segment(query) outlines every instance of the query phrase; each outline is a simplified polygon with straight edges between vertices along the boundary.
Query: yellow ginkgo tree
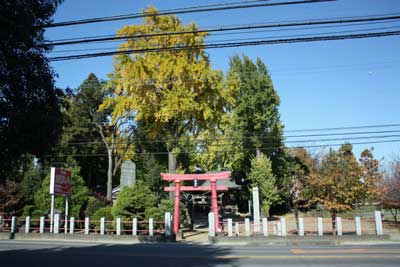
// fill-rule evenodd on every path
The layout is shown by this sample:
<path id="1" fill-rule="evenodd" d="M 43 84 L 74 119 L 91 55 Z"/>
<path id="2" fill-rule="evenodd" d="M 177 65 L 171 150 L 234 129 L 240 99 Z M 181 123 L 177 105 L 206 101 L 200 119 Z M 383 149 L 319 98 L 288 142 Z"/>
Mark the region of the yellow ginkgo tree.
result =
<path id="1" fill-rule="evenodd" d="M 147 15 L 141 25 L 127 25 L 117 32 L 117 36 L 126 36 L 128 40 L 119 46 L 120 51 L 130 51 L 129 53 L 117 55 L 114 60 L 114 70 L 110 75 L 110 86 L 114 92 L 113 99 L 106 99 L 101 108 L 106 108 L 111 101 L 116 104 L 112 115 L 115 120 L 128 112 L 134 112 L 136 122 L 145 124 L 149 135 L 163 140 L 166 144 L 168 151 L 173 151 L 178 148 L 180 139 L 185 135 L 196 135 L 203 129 L 213 128 L 234 101 L 234 94 L 237 87 L 235 81 L 225 82 L 222 71 L 217 71 L 212 69 L 208 56 L 202 48 L 207 33 L 197 33 L 198 27 L 193 23 L 185 25 L 175 16 L 153 16 L 158 12 L 153 6 L 143 12 Z M 175 34 L 179 32 L 187 32 L 184 34 Z"/>

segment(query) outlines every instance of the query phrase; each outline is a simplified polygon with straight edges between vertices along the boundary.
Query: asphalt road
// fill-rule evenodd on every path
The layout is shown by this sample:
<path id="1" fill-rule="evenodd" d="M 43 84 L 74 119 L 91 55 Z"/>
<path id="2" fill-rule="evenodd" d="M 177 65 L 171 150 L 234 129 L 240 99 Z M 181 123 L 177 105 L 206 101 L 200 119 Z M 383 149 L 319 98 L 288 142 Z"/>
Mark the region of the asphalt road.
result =
<path id="1" fill-rule="evenodd" d="M 153 267 L 158 266 L 167 267 L 190 266 L 207 267 L 238 266 L 291 266 L 295 267 L 306 266 L 342 266 L 350 267 L 361 266 L 366 267 L 377 266 L 381 267 L 388 266 L 400 266 L 400 245 L 396 244 L 391 245 L 361 246 L 298 246 L 294 247 L 248 246 L 219 246 L 192 244 L 139 244 L 133 245 L 109 244 L 70 243 L 64 242 L 0 241 L 0 267 L 10 266 L 14 267 L 49 266 L 55 267 L 102 266 L 113 267 L 122 266 L 126 267 L 137 266 Z"/>

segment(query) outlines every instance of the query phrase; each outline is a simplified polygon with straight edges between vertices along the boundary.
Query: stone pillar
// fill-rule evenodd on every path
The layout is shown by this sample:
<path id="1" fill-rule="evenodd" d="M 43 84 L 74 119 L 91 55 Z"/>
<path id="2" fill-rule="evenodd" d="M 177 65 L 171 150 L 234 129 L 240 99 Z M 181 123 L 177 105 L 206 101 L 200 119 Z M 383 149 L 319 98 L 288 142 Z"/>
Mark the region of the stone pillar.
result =
<path id="1" fill-rule="evenodd" d="M 212 212 L 211 211 L 208 215 L 209 232 L 209 236 L 214 237 L 215 235 L 215 222 L 214 213 Z"/>
<path id="2" fill-rule="evenodd" d="M 76 218 L 72 217 L 70 219 L 70 234 L 74 234 L 75 219 Z"/>
<path id="3" fill-rule="evenodd" d="M 361 220 L 361 218 L 359 217 L 355 217 L 355 221 L 356 235 L 362 235 Z"/>
<path id="4" fill-rule="evenodd" d="M 46 217 L 42 216 L 41 215 L 40 220 L 39 232 L 42 234 L 44 233 L 45 223 L 45 218 Z"/>
<path id="5" fill-rule="evenodd" d="M 260 224 L 260 210 L 259 195 L 259 191 L 258 187 L 253 187 L 252 191 L 253 201 L 253 212 L 254 230 L 254 234 L 258 234 L 261 233 Z"/>
<path id="6" fill-rule="evenodd" d="M 84 232 L 87 236 L 90 232 L 90 221 L 89 217 L 86 217 L 85 220 L 85 228 Z"/>
<path id="7" fill-rule="evenodd" d="M 337 234 L 338 236 L 342 236 L 342 221 L 341 217 L 336 217 L 336 228 Z"/>
<path id="8" fill-rule="evenodd" d="M 298 224 L 299 228 L 298 235 L 300 236 L 304 236 L 304 218 L 299 218 Z"/>
<path id="9" fill-rule="evenodd" d="M 137 218 L 133 218 L 132 223 L 132 235 L 135 236 L 137 235 Z"/>
<path id="10" fill-rule="evenodd" d="M 318 217 L 317 220 L 317 226 L 318 236 L 323 236 L 323 221 L 321 217 Z"/>
<path id="11" fill-rule="evenodd" d="M 240 235 L 239 224 L 237 221 L 235 224 L 235 235 L 238 236 Z"/>
<path id="12" fill-rule="evenodd" d="M 121 235 L 121 218 L 116 218 L 116 233 L 117 235 Z"/>
<path id="13" fill-rule="evenodd" d="M 100 234 L 103 235 L 105 234 L 105 219 L 106 218 L 102 217 L 100 219 Z"/>
<path id="14" fill-rule="evenodd" d="M 10 231 L 11 233 L 15 233 L 16 232 L 17 220 L 16 216 L 12 216 L 11 223 L 11 227 Z"/>
<path id="15" fill-rule="evenodd" d="M 249 218 L 246 218 L 245 221 L 245 236 L 250 236 L 250 222 Z"/>
<path id="16" fill-rule="evenodd" d="M 228 236 L 231 237 L 233 236 L 233 230 L 232 219 L 230 218 L 229 217 L 227 221 L 228 223 Z"/>
<path id="17" fill-rule="evenodd" d="M 286 220 L 285 218 L 281 218 L 280 220 L 281 224 L 281 236 L 285 236 L 287 235 L 286 224 Z"/>
<path id="18" fill-rule="evenodd" d="M 269 235 L 268 230 L 268 222 L 267 218 L 263 218 L 262 220 L 263 230 L 263 234 L 264 236 L 268 236 Z"/>
<path id="19" fill-rule="evenodd" d="M 374 214 L 375 218 L 375 222 L 376 234 L 379 235 L 383 235 L 383 231 L 382 222 L 381 212 L 379 211 L 375 211 Z"/>
<path id="20" fill-rule="evenodd" d="M 25 222 L 25 233 L 29 233 L 30 229 L 30 216 L 27 216 Z"/>
<path id="21" fill-rule="evenodd" d="M 54 234 L 58 234 L 59 232 L 60 215 L 58 213 L 54 215 L 53 228 L 54 228 L 53 231 Z"/>
<path id="22" fill-rule="evenodd" d="M 154 234 L 154 227 L 153 218 L 150 218 L 149 221 L 149 236 L 153 236 Z"/>
<path id="23" fill-rule="evenodd" d="M 172 232 L 171 225 L 171 214 L 170 212 L 166 212 L 165 215 L 164 222 L 165 220 L 165 235 L 167 236 L 171 236 Z"/>

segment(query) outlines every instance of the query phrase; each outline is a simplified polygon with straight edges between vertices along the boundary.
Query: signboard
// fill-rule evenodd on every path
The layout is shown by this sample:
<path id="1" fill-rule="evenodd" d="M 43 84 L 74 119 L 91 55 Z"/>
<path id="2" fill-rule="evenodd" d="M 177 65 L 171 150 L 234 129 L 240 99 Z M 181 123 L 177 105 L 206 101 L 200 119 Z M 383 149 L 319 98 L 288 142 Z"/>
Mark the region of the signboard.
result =
<path id="1" fill-rule="evenodd" d="M 61 195 L 70 195 L 71 191 L 71 173 L 70 171 L 58 168 L 53 167 L 51 168 L 50 181 L 50 194 Z"/>

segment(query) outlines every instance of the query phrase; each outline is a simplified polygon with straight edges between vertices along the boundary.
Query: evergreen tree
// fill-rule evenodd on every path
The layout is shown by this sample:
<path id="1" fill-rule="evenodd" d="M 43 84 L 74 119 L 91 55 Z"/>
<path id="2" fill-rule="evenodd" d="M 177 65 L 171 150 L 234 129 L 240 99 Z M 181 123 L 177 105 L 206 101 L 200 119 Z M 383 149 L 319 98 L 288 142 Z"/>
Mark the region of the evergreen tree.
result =
<path id="1" fill-rule="evenodd" d="M 107 160 L 105 155 L 107 152 L 97 128 L 94 122 L 94 116 L 104 99 L 106 93 L 102 90 L 103 86 L 103 82 L 99 81 L 95 74 L 91 73 L 76 90 L 75 94 L 70 94 L 66 100 L 67 104 L 64 110 L 64 131 L 58 147 L 54 150 L 53 159 L 59 162 L 66 162 L 72 165 L 78 165 L 81 170 L 81 174 L 89 188 L 96 190 L 102 189 L 105 192 Z M 106 120 L 107 113 L 103 113 L 101 117 L 95 117 L 99 120 Z M 58 154 L 64 155 L 58 158 Z M 94 154 L 99 156 L 89 156 Z"/>
<path id="2" fill-rule="evenodd" d="M 0 138 L 0 180 L 20 178 L 20 169 L 23 164 L 21 156 L 27 153 L 40 157 L 44 156 L 56 142 L 61 130 L 60 96 L 62 92 L 54 87 L 54 75 L 44 54 L 50 49 L 44 47 L 44 29 L 42 25 L 51 22 L 51 18 L 61 1 L 57 0 L 39 1 L 28 1 L 0 0 L 0 24 L 2 29 L 0 33 Z"/>

